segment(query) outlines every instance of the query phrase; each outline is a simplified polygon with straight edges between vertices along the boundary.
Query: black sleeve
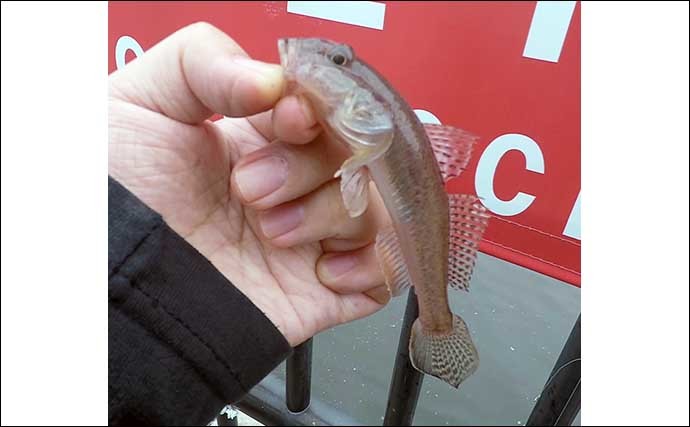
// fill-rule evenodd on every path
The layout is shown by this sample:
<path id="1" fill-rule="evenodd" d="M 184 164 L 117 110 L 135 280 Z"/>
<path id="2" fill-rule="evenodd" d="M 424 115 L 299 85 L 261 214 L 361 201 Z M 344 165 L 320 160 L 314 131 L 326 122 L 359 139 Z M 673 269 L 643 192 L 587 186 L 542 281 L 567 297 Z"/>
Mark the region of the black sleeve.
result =
<path id="1" fill-rule="evenodd" d="M 109 425 L 206 425 L 225 405 L 239 400 L 256 384 L 290 354 L 291 348 L 282 335 L 267 318 L 206 259 L 182 238 L 169 228 L 159 215 L 150 209 L 125 188 L 109 176 L 108 252 L 109 368 Z"/>

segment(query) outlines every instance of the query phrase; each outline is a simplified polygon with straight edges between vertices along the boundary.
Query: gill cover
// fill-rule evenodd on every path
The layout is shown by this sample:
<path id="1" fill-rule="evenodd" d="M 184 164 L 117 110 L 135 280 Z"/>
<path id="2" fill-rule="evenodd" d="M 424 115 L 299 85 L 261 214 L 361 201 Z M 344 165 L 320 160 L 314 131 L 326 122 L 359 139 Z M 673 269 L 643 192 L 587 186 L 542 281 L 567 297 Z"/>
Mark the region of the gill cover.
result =
<path id="1" fill-rule="evenodd" d="M 370 179 L 368 171 L 366 167 L 385 153 L 392 143 L 394 132 L 391 114 L 384 104 L 378 101 L 367 91 L 361 88 L 355 88 L 346 98 L 335 111 L 330 121 L 331 128 L 348 143 L 353 155 L 345 161 L 334 176 L 342 178 L 340 186 L 344 204 L 350 216 L 354 218 L 362 214 L 368 206 L 368 187 Z"/>

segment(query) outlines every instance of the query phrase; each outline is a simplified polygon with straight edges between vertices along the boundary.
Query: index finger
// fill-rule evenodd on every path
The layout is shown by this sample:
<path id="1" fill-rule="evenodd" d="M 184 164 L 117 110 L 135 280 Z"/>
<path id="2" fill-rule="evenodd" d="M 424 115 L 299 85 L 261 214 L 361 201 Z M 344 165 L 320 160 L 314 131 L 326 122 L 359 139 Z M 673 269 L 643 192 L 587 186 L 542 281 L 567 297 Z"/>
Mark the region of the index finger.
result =
<path id="1" fill-rule="evenodd" d="M 123 68 L 110 75 L 110 95 L 163 114 L 175 120 L 191 124 L 199 124 L 216 113 L 232 117 L 242 117 L 268 110 L 277 102 L 283 91 L 284 80 L 281 66 L 252 60 L 234 40 L 220 30 L 207 23 L 196 23 L 179 30 L 156 45 Z"/>
<path id="2" fill-rule="evenodd" d="M 299 95 L 291 95 L 283 98 L 277 103 L 273 111 L 272 118 L 272 127 L 274 136 L 278 139 L 285 142 L 293 144 L 304 144 L 313 140 L 318 136 L 322 129 L 317 121 L 316 114 L 312 106 L 307 99 Z"/>
<path id="3" fill-rule="evenodd" d="M 322 129 L 315 118 L 315 114 L 310 104 L 302 97 L 295 95 L 288 95 L 278 101 L 273 110 L 260 113 L 252 116 L 248 116 L 247 119 L 254 129 L 264 138 L 269 142 L 277 140 L 292 144 L 304 144 L 313 141 L 318 136 Z"/>

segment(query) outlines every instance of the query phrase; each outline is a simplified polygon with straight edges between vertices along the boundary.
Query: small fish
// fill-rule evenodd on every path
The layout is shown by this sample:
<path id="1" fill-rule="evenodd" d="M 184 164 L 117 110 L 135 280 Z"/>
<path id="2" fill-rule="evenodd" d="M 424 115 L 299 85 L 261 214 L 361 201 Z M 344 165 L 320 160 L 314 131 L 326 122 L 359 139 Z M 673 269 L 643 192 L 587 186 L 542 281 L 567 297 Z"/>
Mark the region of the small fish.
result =
<path id="1" fill-rule="evenodd" d="M 394 297 L 413 285 L 419 302 L 419 317 L 413 324 L 409 346 L 411 364 L 419 371 L 440 378 L 456 388 L 478 368 L 479 357 L 467 326 L 462 318 L 452 313 L 448 303 L 447 286 L 467 291 L 475 262 L 477 247 L 488 221 L 488 215 L 476 197 L 469 195 L 447 194 L 444 187 L 449 179 L 459 175 L 468 163 L 476 137 L 462 130 L 446 126 L 422 124 L 408 104 L 380 74 L 356 56 L 348 45 L 317 38 L 286 38 L 278 40 L 278 49 L 288 85 L 288 92 L 300 94 L 311 102 L 322 125 L 329 134 L 347 145 L 352 153 L 338 171 L 343 202 L 351 217 L 360 216 L 367 209 L 369 180 L 373 180 L 391 217 L 394 226 L 377 234 L 376 250 L 389 290 Z"/>

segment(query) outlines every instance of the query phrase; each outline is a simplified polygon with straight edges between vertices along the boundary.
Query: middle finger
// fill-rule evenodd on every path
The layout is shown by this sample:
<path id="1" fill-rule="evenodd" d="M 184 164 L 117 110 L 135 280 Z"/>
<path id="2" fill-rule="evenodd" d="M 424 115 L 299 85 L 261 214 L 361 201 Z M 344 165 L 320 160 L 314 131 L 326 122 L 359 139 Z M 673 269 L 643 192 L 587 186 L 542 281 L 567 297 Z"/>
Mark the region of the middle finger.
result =
<path id="1" fill-rule="evenodd" d="M 240 198 L 244 204 L 254 209 L 265 210 L 306 195 L 331 179 L 348 155 L 347 149 L 335 141 L 330 140 L 323 134 L 309 144 L 297 145 L 278 141 L 252 152 L 240 159 L 233 169 L 231 180 L 233 190 Z"/>
<path id="2" fill-rule="evenodd" d="M 258 213 L 258 219 L 262 234 L 276 246 L 284 247 L 321 241 L 339 242 L 340 249 L 355 249 L 366 245 L 374 240 L 377 231 L 387 223 L 388 215 L 378 194 L 375 190 L 370 192 L 368 209 L 357 218 L 350 218 L 342 200 L 339 180 L 332 180 L 317 190 L 301 198 Z M 343 242 L 350 243 L 343 246 Z"/>

